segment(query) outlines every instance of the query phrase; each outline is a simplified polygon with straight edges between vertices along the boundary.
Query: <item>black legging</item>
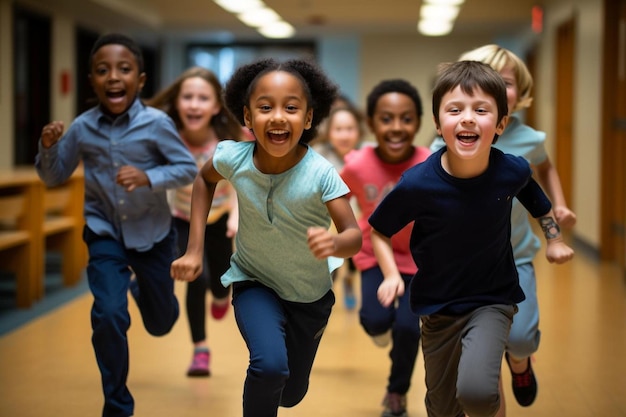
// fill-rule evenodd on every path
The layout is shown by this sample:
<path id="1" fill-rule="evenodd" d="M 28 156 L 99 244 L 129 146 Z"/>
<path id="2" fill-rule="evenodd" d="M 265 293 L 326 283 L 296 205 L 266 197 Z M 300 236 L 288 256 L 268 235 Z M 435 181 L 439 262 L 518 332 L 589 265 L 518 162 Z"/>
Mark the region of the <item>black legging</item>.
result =
<path id="1" fill-rule="evenodd" d="M 213 298 L 222 299 L 230 295 L 230 286 L 226 288 L 222 286 L 220 279 L 230 266 L 230 258 L 233 252 L 233 244 L 232 239 L 226 236 L 228 214 L 224 214 L 219 220 L 212 224 L 207 224 L 205 231 L 205 240 L 204 244 L 205 252 L 204 266 L 202 275 L 187 285 L 186 300 L 186 310 L 193 343 L 206 340 L 206 291 L 210 288 Z M 189 222 L 178 218 L 174 218 L 174 225 L 177 231 L 179 254 L 183 254 L 186 248 L 189 234 Z"/>

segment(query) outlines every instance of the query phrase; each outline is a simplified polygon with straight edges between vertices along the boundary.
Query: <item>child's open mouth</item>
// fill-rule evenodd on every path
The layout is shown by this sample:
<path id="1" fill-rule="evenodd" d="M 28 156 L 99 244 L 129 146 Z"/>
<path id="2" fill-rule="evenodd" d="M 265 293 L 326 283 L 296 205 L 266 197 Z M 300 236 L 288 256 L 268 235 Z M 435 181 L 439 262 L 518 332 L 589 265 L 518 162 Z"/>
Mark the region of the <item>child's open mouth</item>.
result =
<path id="1" fill-rule="evenodd" d="M 457 135 L 457 137 L 458 140 L 464 143 L 472 143 L 478 140 L 479 138 L 479 136 L 475 134 L 461 134 Z"/>
<path id="2" fill-rule="evenodd" d="M 282 141 L 287 140 L 289 136 L 289 132 L 285 130 L 272 130 L 274 131 L 269 131 L 267 134 L 268 138 L 273 141 Z"/>

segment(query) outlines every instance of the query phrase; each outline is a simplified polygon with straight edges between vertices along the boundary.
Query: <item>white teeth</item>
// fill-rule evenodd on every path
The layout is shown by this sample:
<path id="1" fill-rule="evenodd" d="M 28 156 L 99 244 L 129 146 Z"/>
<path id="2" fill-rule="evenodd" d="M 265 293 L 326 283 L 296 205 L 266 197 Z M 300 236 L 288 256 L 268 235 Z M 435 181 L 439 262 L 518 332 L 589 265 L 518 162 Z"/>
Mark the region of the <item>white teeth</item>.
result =
<path id="1" fill-rule="evenodd" d="M 285 130 L 272 130 L 268 132 L 268 133 L 276 135 L 286 134 L 289 132 Z"/>

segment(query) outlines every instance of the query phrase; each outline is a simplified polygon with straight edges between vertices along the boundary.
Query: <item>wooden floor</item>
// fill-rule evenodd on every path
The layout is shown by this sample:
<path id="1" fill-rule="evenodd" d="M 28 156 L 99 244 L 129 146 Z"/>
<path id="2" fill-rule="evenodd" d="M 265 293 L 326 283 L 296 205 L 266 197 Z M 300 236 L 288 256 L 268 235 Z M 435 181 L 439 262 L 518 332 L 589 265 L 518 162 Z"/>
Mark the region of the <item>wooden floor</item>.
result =
<path id="1" fill-rule="evenodd" d="M 539 395 L 533 407 L 523 409 L 515 403 L 509 387 L 510 377 L 506 368 L 503 376 L 507 394 L 508 417 L 529 416 L 607 417 L 626 416 L 626 283 L 620 271 L 609 265 L 599 265 L 579 254 L 573 262 L 560 266 L 548 265 L 542 258 L 536 263 L 541 311 L 542 342 L 534 364 L 539 383 Z M 91 296 L 87 294 L 5 336 L 0 339 L 0 417 L 55 417 L 100 416 L 102 400 L 99 376 L 90 342 L 89 315 Z M 242 387 L 247 363 L 247 350 L 237 330 L 231 310 L 222 322 L 209 321 L 209 339 L 213 357 L 212 376 L 206 379 L 191 379 L 184 376 L 191 354 L 186 318 L 182 316 L 171 333 L 161 338 L 150 337 L 143 328 L 136 309 L 132 304 L 133 324 L 129 333 L 131 352 L 130 388 L 136 400 L 135 416 L 164 417 L 240 416 Z M 338 299 L 313 369 L 309 393 L 302 403 L 293 409 L 280 409 L 279 417 L 311 417 L 380 416 L 389 363 L 387 350 L 375 347 L 360 327 L 356 312 L 344 310 L 339 288 Z M 420 354 L 409 396 L 409 417 L 425 417 L 423 360 Z M 182 295 L 183 284 L 177 283 L 177 294 Z"/>

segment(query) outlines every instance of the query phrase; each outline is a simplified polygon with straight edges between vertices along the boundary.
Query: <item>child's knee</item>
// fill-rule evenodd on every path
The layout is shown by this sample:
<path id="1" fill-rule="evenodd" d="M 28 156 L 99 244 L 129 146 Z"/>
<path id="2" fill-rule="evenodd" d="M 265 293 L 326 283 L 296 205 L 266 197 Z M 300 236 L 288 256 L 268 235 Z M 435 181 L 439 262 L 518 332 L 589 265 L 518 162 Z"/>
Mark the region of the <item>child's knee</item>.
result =
<path id="1" fill-rule="evenodd" d="M 457 400 L 461 405 L 467 416 L 491 416 L 495 415 L 499 408 L 500 399 L 497 387 L 495 391 L 481 388 L 478 383 L 472 386 L 462 387 L 457 387 Z"/>
<path id="2" fill-rule="evenodd" d="M 528 332 L 524 333 L 511 333 L 507 342 L 506 350 L 515 357 L 520 358 L 529 357 L 538 350 L 539 342 L 539 332 Z"/>

